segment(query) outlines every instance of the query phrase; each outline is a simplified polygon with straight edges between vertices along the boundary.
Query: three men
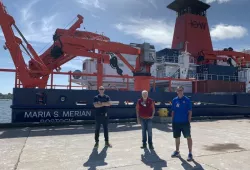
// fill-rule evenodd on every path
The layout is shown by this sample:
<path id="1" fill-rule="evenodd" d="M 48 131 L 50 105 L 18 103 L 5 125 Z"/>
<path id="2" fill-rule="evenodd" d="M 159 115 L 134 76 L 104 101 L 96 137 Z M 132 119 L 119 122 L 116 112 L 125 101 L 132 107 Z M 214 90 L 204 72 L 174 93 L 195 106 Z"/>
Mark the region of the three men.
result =
<path id="1" fill-rule="evenodd" d="M 187 140 L 189 150 L 188 159 L 186 160 L 190 161 L 193 159 L 192 150 L 191 126 L 190 125 L 192 114 L 192 104 L 189 98 L 183 95 L 184 88 L 181 86 L 177 86 L 177 97 L 173 99 L 172 104 L 172 116 L 173 136 L 175 139 L 176 149 L 172 155 L 172 157 L 177 157 L 180 153 L 179 149 L 180 143 L 181 132 Z M 137 101 L 136 108 L 137 120 L 138 124 L 141 124 L 142 128 L 142 149 L 147 147 L 147 136 L 148 138 L 149 149 L 154 149 L 153 145 L 152 136 L 152 119 L 155 113 L 155 105 L 153 100 L 148 97 L 148 93 L 145 89 L 142 93 L 142 97 Z M 96 109 L 96 121 L 95 140 L 96 143 L 94 147 L 98 147 L 99 139 L 100 125 L 103 124 L 105 143 L 106 146 L 112 147 L 109 142 L 108 129 L 108 108 L 111 104 L 109 96 L 104 94 L 104 87 L 100 86 L 98 95 L 94 97 L 94 105 Z"/>
<path id="2" fill-rule="evenodd" d="M 179 156 L 180 137 L 182 131 L 183 137 L 188 139 L 187 140 L 189 150 L 188 159 L 186 160 L 191 161 L 193 158 L 192 151 L 192 147 L 191 128 L 190 124 L 192 115 L 192 104 L 189 98 L 183 95 L 184 88 L 182 86 L 178 86 L 180 87 L 177 87 L 177 97 L 173 99 L 172 104 L 172 119 L 173 135 L 174 139 L 175 137 L 176 149 L 172 155 L 172 157 L 176 157 Z"/>
<path id="3" fill-rule="evenodd" d="M 142 145 L 141 147 L 142 149 L 147 147 L 147 135 L 148 137 L 148 141 L 149 147 L 150 149 L 154 149 L 152 139 L 152 119 L 155 113 L 155 108 L 154 101 L 150 98 L 148 97 L 148 93 L 145 89 L 143 92 L 142 90 L 142 98 L 138 99 L 136 107 L 137 121 L 139 125 L 141 122 L 142 130 Z"/>
<path id="4" fill-rule="evenodd" d="M 104 94 L 104 92 L 105 90 L 103 86 L 100 86 L 99 89 L 99 93 L 98 95 L 94 97 L 94 107 L 96 108 L 95 121 L 96 126 L 95 133 L 95 146 L 94 146 L 96 149 L 99 145 L 99 136 L 101 123 L 103 125 L 105 142 L 105 146 L 111 147 L 113 146 L 109 143 L 108 126 L 108 122 L 109 118 L 108 113 L 108 107 L 111 105 L 110 98 L 108 95 Z"/>

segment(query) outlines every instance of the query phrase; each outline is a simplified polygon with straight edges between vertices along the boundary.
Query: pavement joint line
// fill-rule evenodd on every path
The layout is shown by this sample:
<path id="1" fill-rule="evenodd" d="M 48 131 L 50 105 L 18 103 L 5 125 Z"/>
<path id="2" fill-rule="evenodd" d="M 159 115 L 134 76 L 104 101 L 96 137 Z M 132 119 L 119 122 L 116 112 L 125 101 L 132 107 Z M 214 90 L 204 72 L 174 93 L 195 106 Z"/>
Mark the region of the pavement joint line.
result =
<path id="1" fill-rule="evenodd" d="M 221 170 L 217 168 L 205 163 L 201 162 L 199 163 L 201 163 L 216 170 Z"/>
<path id="2" fill-rule="evenodd" d="M 221 153 L 213 154 L 204 155 L 196 156 L 198 158 L 205 157 L 208 156 L 206 157 L 210 156 L 213 156 L 227 154 L 235 153 L 240 152 L 249 152 L 250 150 L 243 149 L 243 150 L 234 151 L 230 152 L 225 152 Z M 218 170 L 220 169 L 217 168 L 212 166 L 201 161 L 198 162 L 201 163 L 205 165 L 215 169 Z"/>
<path id="3" fill-rule="evenodd" d="M 20 153 L 19 154 L 18 159 L 14 167 L 14 170 L 17 170 L 19 162 L 20 162 L 21 156 L 26 145 L 26 143 L 30 135 L 31 131 L 31 129 L 29 129 L 29 132 L 26 138 L 22 148 L 21 149 Z"/>
<path id="4" fill-rule="evenodd" d="M 103 169 L 114 169 L 123 167 L 127 167 L 139 165 L 142 165 L 144 163 L 133 163 L 135 164 L 131 164 L 125 165 L 117 166 L 106 168 Z M 158 161 L 149 161 L 146 163 L 150 163 L 157 164 L 155 163 L 165 162 L 165 160 L 162 160 Z"/>

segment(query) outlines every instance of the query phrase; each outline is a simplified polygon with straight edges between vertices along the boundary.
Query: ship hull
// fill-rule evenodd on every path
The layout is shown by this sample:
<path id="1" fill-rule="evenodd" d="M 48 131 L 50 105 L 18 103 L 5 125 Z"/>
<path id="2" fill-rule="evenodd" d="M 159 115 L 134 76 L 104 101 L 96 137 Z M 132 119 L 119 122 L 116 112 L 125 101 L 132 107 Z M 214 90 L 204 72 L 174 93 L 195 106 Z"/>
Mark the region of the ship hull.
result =
<path id="1" fill-rule="evenodd" d="M 12 123 L 35 122 L 70 122 L 86 120 L 94 120 L 95 116 L 95 110 L 93 106 L 93 99 L 96 94 L 97 96 L 97 91 L 91 90 L 72 90 L 50 89 L 36 89 L 14 88 L 13 91 L 12 118 Z M 196 94 L 188 93 L 185 95 L 190 98 L 193 103 L 193 117 L 226 116 L 249 116 L 250 114 L 250 94 Z M 105 91 L 110 97 L 112 101 L 119 104 L 111 106 L 108 111 L 110 119 L 119 119 L 117 120 L 136 118 L 135 106 L 137 99 L 141 97 L 141 92 L 131 91 Z M 150 92 L 149 96 L 160 104 L 156 106 L 156 116 L 160 115 L 162 110 L 168 113 L 168 116 L 171 116 L 171 105 L 170 103 L 175 96 L 176 98 L 176 93 L 162 92 Z M 127 105 L 124 101 L 129 101 L 133 103 L 132 105 Z"/>

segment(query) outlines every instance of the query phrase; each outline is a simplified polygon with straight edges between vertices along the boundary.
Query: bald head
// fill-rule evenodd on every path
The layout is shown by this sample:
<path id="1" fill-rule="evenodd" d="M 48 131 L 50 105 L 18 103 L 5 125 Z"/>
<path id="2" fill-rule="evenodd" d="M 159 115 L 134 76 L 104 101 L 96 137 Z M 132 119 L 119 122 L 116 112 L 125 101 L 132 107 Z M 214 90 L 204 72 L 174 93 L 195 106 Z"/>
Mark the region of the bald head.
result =
<path id="1" fill-rule="evenodd" d="M 105 90 L 104 86 L 100 86 L 98 90 L 101 96 L 102 95 L 103 95 Z"/>
<path id="2" fill-rule="evenodd" d="M 148 97 L 148 91 L 144 90 L 142 92 L 142 97 L 143 99 L 147 99 Z"/>

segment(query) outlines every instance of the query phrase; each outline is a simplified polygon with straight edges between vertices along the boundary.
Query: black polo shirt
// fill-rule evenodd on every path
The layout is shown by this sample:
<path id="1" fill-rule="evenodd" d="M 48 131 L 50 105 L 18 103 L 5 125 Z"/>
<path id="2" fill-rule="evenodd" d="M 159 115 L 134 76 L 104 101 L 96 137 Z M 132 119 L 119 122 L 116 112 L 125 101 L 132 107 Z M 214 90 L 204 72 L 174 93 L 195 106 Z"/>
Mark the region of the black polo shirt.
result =
<path id="1" fill-rule="evenodd" d="M 109 96 L 104 94 L 102 97 L 99 93 L 98 95 L 94 97 L 94 103 L 101 102 L 106 102 L 110 101 L 110 97 Z M 103 115 L 104 117 L 105 113 L 107 113 L 108 109 L 108 107 L 106 106 L 102 106 L 104 107 L 95 108 L 96 110 L 96 116 L 100 116 Z"/>

